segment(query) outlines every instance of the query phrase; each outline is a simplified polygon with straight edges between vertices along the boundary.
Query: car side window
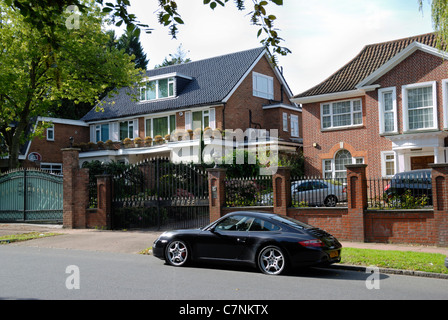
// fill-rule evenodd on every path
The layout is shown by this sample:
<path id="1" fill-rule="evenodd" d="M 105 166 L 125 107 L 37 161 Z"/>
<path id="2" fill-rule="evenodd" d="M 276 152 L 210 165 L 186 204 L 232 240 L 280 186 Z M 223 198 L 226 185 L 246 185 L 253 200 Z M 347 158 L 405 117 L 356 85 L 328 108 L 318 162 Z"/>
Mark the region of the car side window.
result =
<path id="1" fill-rule="evenodd" d="M 257 219 L 254 219 L 250 227 L 249 231 L 276 231 L 280 230 L 280 227 L 268 221 L 256 218 Z"/>
<path id="2" fill-rule="evenodd" d="M 226 231 L 247 231 L 249 228 L 254 218 L 246 216 L 235 215 L 227 218 L 220 222 L 216 225 L 215 230 Z"/>

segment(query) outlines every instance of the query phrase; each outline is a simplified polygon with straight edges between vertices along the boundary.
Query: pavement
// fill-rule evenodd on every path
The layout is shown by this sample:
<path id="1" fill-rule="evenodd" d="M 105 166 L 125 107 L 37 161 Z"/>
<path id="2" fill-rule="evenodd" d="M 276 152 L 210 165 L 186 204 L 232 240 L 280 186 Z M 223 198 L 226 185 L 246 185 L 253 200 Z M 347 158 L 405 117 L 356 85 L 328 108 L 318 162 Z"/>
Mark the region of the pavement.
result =
<path id="1" fill-rule="evenodd" d="M 137 230 L 119 231 L 88 229 L 66 229 L 59 225 L 10 224 L 0 224 L 0 236 L 33 232 L 53 232 L 61 235 L 13 243 L 7 245 L 14 246 L 23 246 L 45 248 L 52 248 L 110 252 L 136 254 L 152 246 L 154 242 L 163 231 L 147 230 Z M 341 241 L 343 247 L 352 248 L 406 251 L 438 253 L 448 256 L 448 248 L 431 246 L 415 245 L 390 244 L 374 243 L 364 243 Z M 381 269 L 380 272 L 387 273 L 426 276 L 437 276 L 434 274 L 430 274 L 401 270 L 391 270 Z M 365 271 L 364 267 L 337 265 L 338 268 L 353 269 L 351 270 Z M 439 275 L 436 277 L 448 279 L 448 275 Z"/>

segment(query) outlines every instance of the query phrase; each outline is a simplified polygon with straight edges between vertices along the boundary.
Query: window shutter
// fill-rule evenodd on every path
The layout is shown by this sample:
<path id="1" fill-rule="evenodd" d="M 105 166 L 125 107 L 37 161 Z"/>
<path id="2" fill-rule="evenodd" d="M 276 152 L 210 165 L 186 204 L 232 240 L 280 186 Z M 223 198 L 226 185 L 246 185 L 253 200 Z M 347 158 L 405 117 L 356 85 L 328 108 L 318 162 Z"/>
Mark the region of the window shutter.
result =
<path id="1" fill-rule="evenodd" d="M 119 123 L 117 122 L 113 122 L 111 123 L 109 128 L 110 132 L 109 134 L 110 140 L 115 141 L 119 141 Z"/>
<path id="2" fill-rule="evenodd" d="M 187 130 L 191 129 L 192 125 L 191 111 L 187 111 L 186 113 L 185 111 L 185 130 Z"/>
<path id="3" fill-rule="evenodd" d="M 90 141 L 92 142 L 96 142 L 95 131 L 95 126 L 97 125 L 90 125 Z"/>
<path id="4" fill-rule="evenodd" d="M 215 110 L 213 107 L 211 110 L 210 108 L 209 115 L 209 124 L 210 128 L 215 129 L 216 129 L 215 111 Z"/>
<path id="5" fill-rule="evenodd" d="M 134 129 L 133 135 L 134 139 L 137 137 L 139 137 L 138 119 L 134 119 L 136 120 L 133 120 L 133 131 Z"/>

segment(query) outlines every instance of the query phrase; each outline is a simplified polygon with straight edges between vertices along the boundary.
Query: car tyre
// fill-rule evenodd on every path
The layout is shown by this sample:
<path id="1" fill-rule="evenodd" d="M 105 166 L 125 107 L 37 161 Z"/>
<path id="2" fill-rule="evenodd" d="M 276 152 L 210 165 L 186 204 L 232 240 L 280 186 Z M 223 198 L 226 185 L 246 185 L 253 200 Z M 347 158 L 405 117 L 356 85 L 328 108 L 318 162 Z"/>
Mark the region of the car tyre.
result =
<path id="1" fill-rule="evenodd" d="M 335 207 L 338 201 L 337 197 L 334 195 L 329 195 L 325 198 L 324 203 L 324 205 L 327 207 Z"/>
<path id="2" fill-rule="evenodd" d="M 282 249 L 274 245 L 270 245 L 265 247 L 260 251 L 258 255 L 257 264 L 261 272 L 268 275 L 279 275 L 286 271 L 286 257 Z"/>
<path id="3" fill-rule="evenodd" d="M 165 258 L 167 263 L 173 266 L 179 267 L 187 264 L 190 258 L 189 250 L 187 245 L 184 241 L 178 240 L 172 240 L 166 247 Z"/>

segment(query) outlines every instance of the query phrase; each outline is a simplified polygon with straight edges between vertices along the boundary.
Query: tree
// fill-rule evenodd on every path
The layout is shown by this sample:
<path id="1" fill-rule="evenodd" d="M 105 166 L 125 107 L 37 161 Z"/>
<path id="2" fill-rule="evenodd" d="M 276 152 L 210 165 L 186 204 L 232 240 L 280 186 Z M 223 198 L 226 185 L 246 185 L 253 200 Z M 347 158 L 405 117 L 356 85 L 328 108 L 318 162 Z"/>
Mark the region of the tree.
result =
<path id="1" fill-rule="evenodd" d="M 83 2 L 87 8 L 80 18 L 78 28 L 68 30 L 65 23 L 70 13 L 56 19 L 52 27 L 43 32 L 30 25 L 31 21 L 12 7 L 9 1 L 0 0 L 0 63 L 1 67 L 0 80 L 0 133 L 9 157 L 9 168 L 18 167 L 19 148 L 26 138 L 27 129 L 36 117 L 47 114 L 49 106 L 56 102 L 60 103 L 65 99 L 80 103 L 96 104 L 101 94 L 108 88 L 132 87 L 139 82 L 141 75 L 134 65 L 130 56 L 115 48 L 107 48 L 108 36 L 101 30 L 106 15 L 92 2 Z M 49 41 L 49 32 L 55 42 Z M 114 89 L 110 94 L 117 93 Z"/>
<path id="2" fill-rule="evenodd" d="M 24 16 L 26 20 L 46 35 L 52 45 L 57 45 L 57 39 L 53 37 L 53 31 L 60 16 L 69 6 L 76 5 L 82 13 L 89 8 L 81 0 L 4 0 L 6 4 L 15 8 Z M 249 14 L 251 23 L 260 27 L 256 36 L 266 35 L 260 42 L 268 49 L 272 48 L 275 59 L 275 54 L 286 55 L 291 51 L 281 45 L 283 40 L 274 25 L 276 16 L 269 13 L 269 4 L 273 4 L 279 6 L 283 5 L 283 0 L 252 0 L 253 9 Z M 128 6 L 131 6 L 130 0 L 117 0 L 115 4 L 106 1 L 102 10 L 110 15 L 111 21 L 118 27 L 126 24 L 128 30 L 134 30 L 137 36 L 140 32 L 141 27 L 149 34 L 152 30 L 146 25 L 140 22 L 135 15 L 128 12 Z M 173 38 L 176 38 L 178 31 L 178 25 L 184 23 L 179 12 L 176 1 L 172 0 L 158 0 L 159 4 L 158 17 L 159 23 L 169 28 Z M 197 1 L 203 1 L 204 5 L 209 5 L 212 10 L 216 9 L 218 5 L 224 7 L 231 0 L 194 0 Z M 233 0 L 235 6 L 241 11 L 245 10 L 245 5 L 250 0 Z M 95 0 L 96 3 L 103 6 L 103 0 Z"/>
<path id="3" fill-rule="evenodd" d="M 156 65 L 155 68 L 160 68 L 168 66 L 181 64 L 191 62 L 191 59 L 186 57 L 187 56 L 187 52 L 182 48 L 182 43 L 177 49 L 176 53 L 168 55 L 172 58 L 169 61 L 167 57 L 166 56 L 164 60 L 161 65 Z"/>
<path id="4" fill-rule="evenodd" d="M 130 29 L 126 29 L 125 33 L 118 39 L 117 46 L 118 49 L 123 50 L 130 55 L 134 55 L 134 60 L 136 67 L 146 71 L 148 62 L 147 56 L 144 52 L 142 45 L 141 46 L 139 35 L 135 31 L 135 29 L 131 30 Z"/>
<path id="5" fill-rule="evenodd" d="M 438 31 L 438 37 L 439 47 L 442 48 L 442 44 L 445 45 L 448 43 L 448 2 L 445 0 L 431 0 L 431 14 L 434 28 L 437 33 Z M 420 11 L 424 12 L 423 11 L 423 0 L 418 0 Z"/>

